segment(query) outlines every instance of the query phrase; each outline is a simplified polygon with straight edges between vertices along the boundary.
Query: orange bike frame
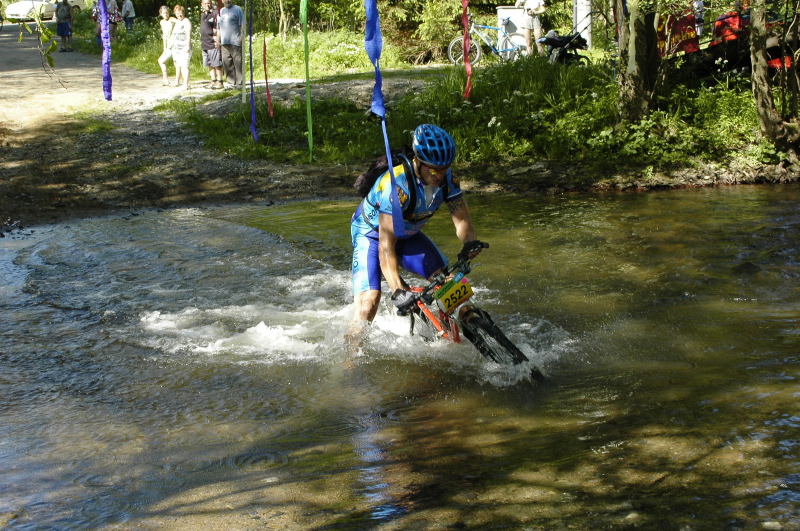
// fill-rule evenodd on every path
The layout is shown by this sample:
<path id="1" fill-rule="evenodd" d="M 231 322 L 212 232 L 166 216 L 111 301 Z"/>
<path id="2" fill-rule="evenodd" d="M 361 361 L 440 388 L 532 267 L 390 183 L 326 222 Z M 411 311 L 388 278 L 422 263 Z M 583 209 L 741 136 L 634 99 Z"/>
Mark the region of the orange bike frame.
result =
<path id="1" fill-rule="evenodd" d="M 438 317 L 422 300 L 417 300 L 418 307 L 428 320 L 442 337 L 457 343 L 461 343 L 461 338 L 458 326 L 455 320 L 443 311 L 438 309 Z M 422 292 L 422 288 L 415 287 L 411 287 L 411 291 L 419 293 Z"/>

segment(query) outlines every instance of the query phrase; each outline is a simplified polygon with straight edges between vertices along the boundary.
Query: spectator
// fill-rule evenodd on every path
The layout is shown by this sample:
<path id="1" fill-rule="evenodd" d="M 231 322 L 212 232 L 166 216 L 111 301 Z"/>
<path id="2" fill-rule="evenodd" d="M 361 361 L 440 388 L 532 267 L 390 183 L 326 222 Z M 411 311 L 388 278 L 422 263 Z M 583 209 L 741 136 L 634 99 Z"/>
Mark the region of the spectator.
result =
<path id="1" fill-rule="evenodd" d="M 223 0 L 224 6 L 220 11 L 218 28 L 221 45 L 221 51 L 223 67 L 229 83 L 232 83 L 234 87 L 239 87 L 243 83 L 242 68 L 242 40 L 244 21 L 244 11 L 238 6 L 233 4 L 231 0 Z"/>
<path id="2" fill-rule="evenodd" d="M 162 53 L 158 60 L 159 65 L 162 72 L 162 85 L 166 86 L 170 85 L 168 77 L 166 62 L 173 56 L 170 47 L 170 40 L 176 19 L 170 16 L 170 10 L 168 6 L 162 5 L 159 10 L 161 20 L 159 21 L 162 35 Z"/>
<path id="3" fill-rule="evenodd" d="M 107 4 L 107 8 L 109 27 L 109 34 L 111 38 L 115 38 L 117 23 L 122 20 L 116 0 L 108 0 Z M 98 5 L 96 5 L 92 8 L 91 17 L 95 24 L 96 41 L 99 47 L 102 47 L 101 34 L 101 22 L 100 9 Z"/>
<path id="4" fill-rule="evenodd" d="M 107 0 L 106 6 L 107 6 L 109 29 L 110 38 L 114 39 L 116 35 L 117 25 L 122 19 L 117 1 L 115 0 Z"/>
<path id="5" fill-rule="evenodd" d="M 705 6 L 703 0 L 693 0 L 693 9 L 695 17 L 695 24 L 696 34 L 698 37 L 702 36 L 704 28 L 704 20 Z"/>
<path id="6" fill-rule="evenodd" d="M 61 45 L 60 52 L 70 52 L 74 51 L 71 47 L 72 9 L 67 0 L 62 0 L 62 2 L 58 3 L 56 9 L 57 34 L 61 39 Z"/>
<path id="7" fill-rule="evenodd" d="M 185 16 L 185 12 L 183 6 L 179 4 L 174 7 L 174 13 L 177 20 L 174 24 L 170 38 L 169 45 L 176 71 L 175 78 L 175 86 L 182 85 L 184 90 L 189 90 L 189 64 L 192 52 L 191 45 L 191 22 Z"/>
<path id="8" fill-rule="evenodd" d="M 200 26 L 199 30 L 203 61 L 203 65 L 209 69 L 210 77 L 212 82 L 211 89 L 219 89 L 223 88 L 223 78 L 221 48 L 217 27 L 218 23 L 218 13 L 216 9 L 211 7 L 211 0 L 202 0 L 201 5 L 201 9 Z"/>
<path id="9" fill-rule="evenodd" d="M 124 0 L 122 6 L 121 15 L 126 27 L 126 31 L 132 31 L 133 29 L 135 14 L 134 6 L 132 0 Z"/>
<path id="10" fill-rule="evenodd" d="M 526 38 L 526 43 L 528 51 L 528 55 L 532 54 L 534 50 L 532 41 L 538 41 L 542 36 L 542 28 L 541 21 L 539 17 L 544 12 L 546 8 L 544 0 L 516 0 L 515 7 L 523 7 L 524 11 L 523 20 L 523 32 Z M 544 46 L 540 43 L 536 42 L 536 47 L 538 55 L 544 55 Z"/>

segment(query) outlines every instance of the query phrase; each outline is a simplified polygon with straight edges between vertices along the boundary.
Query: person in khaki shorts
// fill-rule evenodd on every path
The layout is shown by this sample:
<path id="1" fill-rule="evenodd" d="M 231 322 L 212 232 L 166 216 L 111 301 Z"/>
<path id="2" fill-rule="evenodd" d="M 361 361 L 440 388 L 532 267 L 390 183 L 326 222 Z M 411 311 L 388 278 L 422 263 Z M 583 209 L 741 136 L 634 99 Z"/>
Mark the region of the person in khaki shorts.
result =
<path id="1" fill-rule="evenodd" d="M 524 7 L 524 14 L 522 29 L 527 41 L 528 55 L 530 55 L 534 52 L 533 41 L 538 41 L 542 36 L 542 28 L 541 21 L 539 16 L 544 12 L 546 8 L 544 0 L 516 0 L 515 7 Z M 535 51 L 540 55 L 544 55 L 544 49 L 543 45 L 537 42 Z"/>

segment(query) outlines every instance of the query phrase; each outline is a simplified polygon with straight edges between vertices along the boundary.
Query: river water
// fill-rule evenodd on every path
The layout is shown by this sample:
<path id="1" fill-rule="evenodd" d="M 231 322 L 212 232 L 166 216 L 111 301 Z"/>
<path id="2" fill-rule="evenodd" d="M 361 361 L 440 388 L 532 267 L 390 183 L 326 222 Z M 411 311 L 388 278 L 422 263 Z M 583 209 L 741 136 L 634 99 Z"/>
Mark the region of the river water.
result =
<path id="1" fill-rule="evenodd" d="M 536 197 L 496 196 L 469 198 L 479 236 L 490 243 L 471 275 L 479 302 L 549 379 L 542 385 L 527 381 L 524 372 L 487 363 L 468 345 L 426 344 L 408 335 L 408 322 L 382 307 L 364 351 L 348 364 L 342 337 L 350 312 L 348 219 L 354 202 L 308 202 L 142 211 L 39 227 L 0 239 L 0 525 L 15 529 L 82 528 L 412 528 L 639 527 L 800 529 L 800 287 L 800 187 L 743 187 L 625 195 Z M 446 216 L 441 212 L 427 231 L 451 257 L 459 249 Z"/>

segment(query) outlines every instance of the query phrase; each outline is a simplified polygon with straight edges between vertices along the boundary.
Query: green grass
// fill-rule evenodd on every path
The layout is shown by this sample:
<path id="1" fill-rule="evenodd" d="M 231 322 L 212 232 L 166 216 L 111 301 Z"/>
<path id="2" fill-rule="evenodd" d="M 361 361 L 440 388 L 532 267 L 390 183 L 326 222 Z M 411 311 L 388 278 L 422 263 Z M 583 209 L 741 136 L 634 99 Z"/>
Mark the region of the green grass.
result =
<path id="1" fill-rule="evenodd" d="M 75 123 L 73 127 L 76 132 L 89 134 L 107 132 L 114 130 L 115 128 L 114 124 L 107 120 L 99 118 L 91 111 L 79 111 L 74 114 Z"/>
<path id="2" fill-rule="evenodd" d="M 764 147 L 756 137 L 757 122 L 751 96 L 745 86 L 716 85 L 692 90 L 677 86 L 673 98 L 665 98 L 654 112 L 638 124 L 619 124 L 616 108 L 617 90 L 613 79 L 600 67 L 579 68 L 554 65 L 535 57 L 514 63 L 475 70 L 471 100 L 463 99 L 464 73 L 458 68 L 444 68 L 433 72 L 426 90 L 409 95 L 388 111 L 387 125 L 391 144 L 397 149 L 410 142 L 410 132 L 421 122 L 437 123 L 452 133 L 459 147 L 457 162 L 462 165 L 505 165 L 542 160 L 579 162 L 601 174 L 627 170 L 664 169 L 690 166 L 699 160 L 727 160 L 739 156 L 764 161 L 777 155 Z M 275 119 L 269 117 L 260 99 L 256 114 L 262 142 L 255 144 L 249 134 L 250 104 L 239 104 L 225 117 L 209 119 L 194 103 L 174 102 L 167 105 L 206 139 L 206 145 L 235 156 L 299 163 L 308 161 L 305 102 L 275 106 Z M 383 152 L 382 135 L 379 122 L 367 116 L 366 109 L 341 100 L 315 100 L 313 104 L 315 157 L 318 162 L 361 164 Z"/>

